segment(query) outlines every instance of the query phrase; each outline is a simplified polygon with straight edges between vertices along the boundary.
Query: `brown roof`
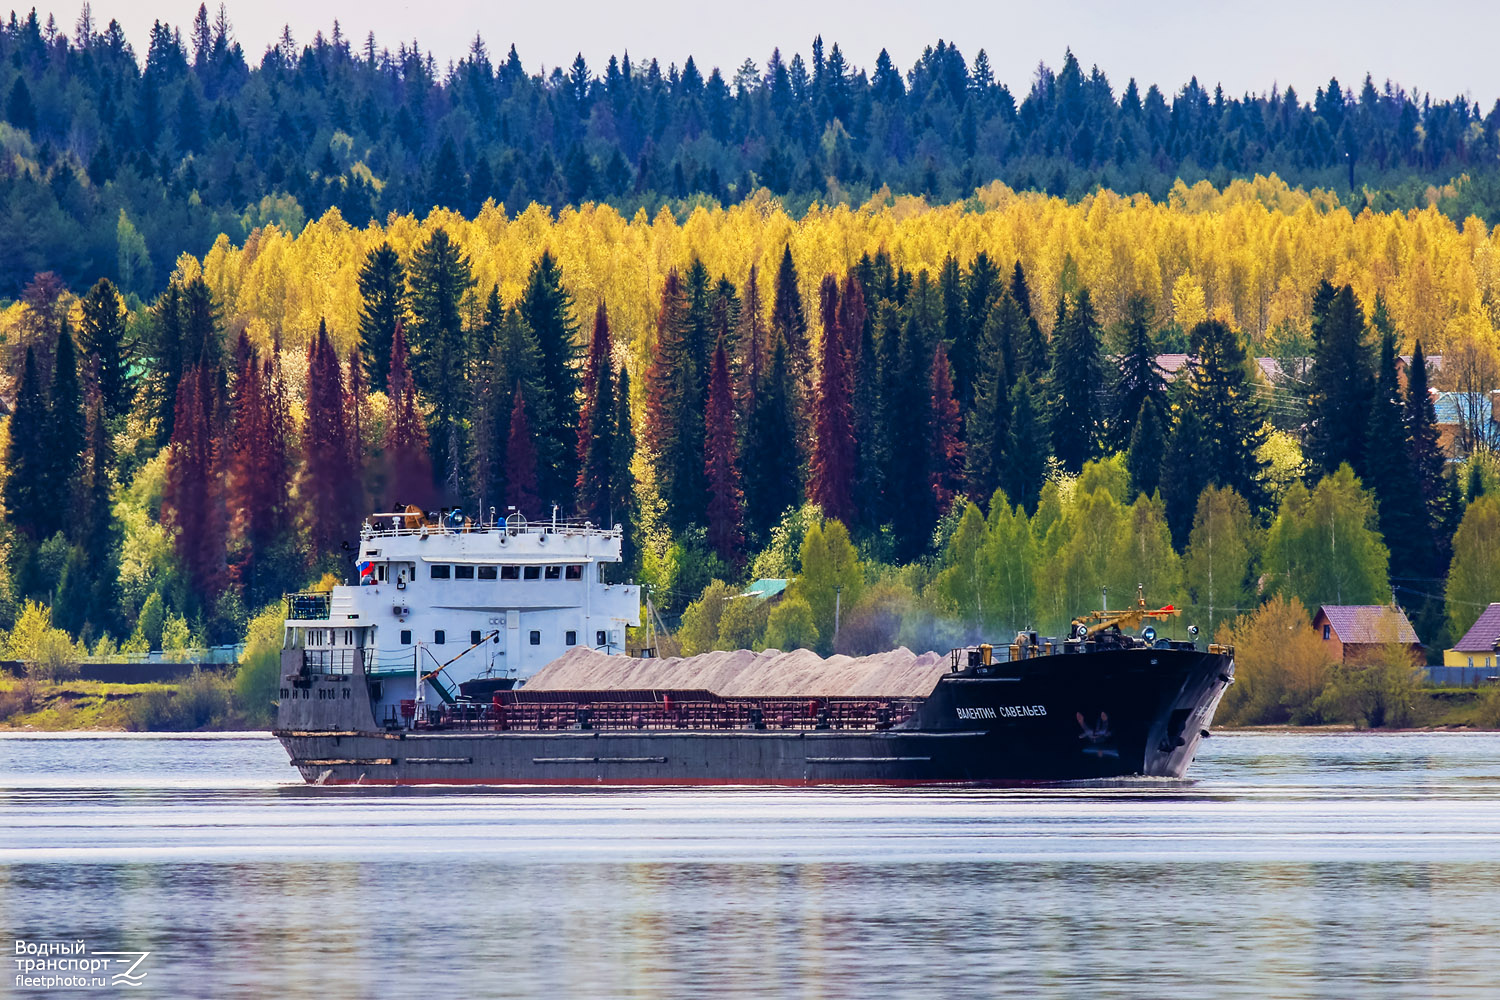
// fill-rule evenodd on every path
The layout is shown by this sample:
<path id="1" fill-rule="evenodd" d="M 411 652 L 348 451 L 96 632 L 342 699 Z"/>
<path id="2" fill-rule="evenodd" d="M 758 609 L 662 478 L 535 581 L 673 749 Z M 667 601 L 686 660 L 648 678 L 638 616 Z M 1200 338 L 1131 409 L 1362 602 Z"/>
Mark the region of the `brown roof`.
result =
<path id="1" fill-rule="evenodd" d="M 1318 613 L 1326 618 L 1341 643 L 1348 644 L 1378 644 L 1387 643 L 1420 644 L 1419 639 L 1403 611 L 1399 607 L 1381 605 L 1347 606 L 1322 605 Z"/>

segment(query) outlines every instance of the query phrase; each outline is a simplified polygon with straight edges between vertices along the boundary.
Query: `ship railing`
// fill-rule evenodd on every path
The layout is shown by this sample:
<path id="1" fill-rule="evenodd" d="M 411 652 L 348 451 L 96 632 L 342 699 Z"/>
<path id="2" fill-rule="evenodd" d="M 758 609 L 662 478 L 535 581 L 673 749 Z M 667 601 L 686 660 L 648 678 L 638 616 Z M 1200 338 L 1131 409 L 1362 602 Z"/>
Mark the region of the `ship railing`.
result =
<path id="1" fill-rule="evenodd" d="M 504 533 L 511 537 L 526 535 L 581 535 L 610 538 L 622 536 L 622 526 L 605 527 L 584 519 L 569 518 L 541 521 L 527 521 L 514 515 L 504 520 L 472 520 L 462 517 L 454 518 L 451 513 L 435 512 L 425 517 L 395 513 L 372 514 L 364 523 L 360 537 L 368 539 L 497 533 Z"/>
<path id="2" fill-rule="evenodd" d="M 285 594 L 284 598 L 286 614 L 285 618 L 291 620 L 328 620 L 331 616 L 331 592 L 299 592 Z"/>
<path id="3" fill-rule="evenodd" d="M 689 730 L 696 731 L 757 730 L 780 731 L 880 731 L 904 724 L 916 714 L 921 701 L 828 698 L 679 700 L 667 695 L 650 701 L 566 701 L 516 700 L 503 693 L 490 703 L 462 701 L 431 712 L 417 723 L 418 728 L 522 732 L 584 730 L 633 731 Z"/>
<path id="4" fill-rule="evenodd" d="M 303 661 L 309 673 L 339 676 L 346 676 L 352 674 L 356 663 L 361 663 L 367 673 L 370 669 L 374 650 L 368 647 L 334 647 L 336 648 L 308 649 L 303 650 Z"/>

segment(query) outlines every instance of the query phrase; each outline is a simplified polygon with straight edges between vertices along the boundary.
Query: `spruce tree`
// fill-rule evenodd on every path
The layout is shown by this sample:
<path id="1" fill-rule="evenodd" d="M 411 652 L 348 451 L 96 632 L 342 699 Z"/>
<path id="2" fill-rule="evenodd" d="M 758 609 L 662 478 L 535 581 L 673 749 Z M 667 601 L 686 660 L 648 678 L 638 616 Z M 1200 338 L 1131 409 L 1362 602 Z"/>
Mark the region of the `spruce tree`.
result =
<path id="1" fill-rule="evenodd" d="M 211 417 L 214 410 L 214 377 L 207 365 L 194 365 L 185 372 L 179 383 L 162 504 L 162 521 L 172 534 L 173 547 L 189 579 L 193 605 L 208 607 L 227 583 L 225 537 L 221 503 L 221 481 L 214 445 L 216 435 Z"/>
<path id="2" fill-rule="evenodd" d="M 944 345 L 940 339 L 935 349 L 931 365 L 928 452 L 931 461 L 930 482 L 936 512 L 941 516 L 946 513 L 962 487 L 965 462 L 960 410 L 955 394 L 950 365 Z"/>
<path id="3" fill-rule="evenodd" d="M 576 442 L 579 384 L 577 329 L 572 314 L 573 301 L 563 284 L 561 268 L 552 253 L 545 250 L 531 269 L 519 309 L 535 340 L 541 355 L 540 383 L 546 394 L 549 422 L 531 424 L 537 447 L 538 495 L 543 504 L 558 504 L 570 509 L 577 502 L 573 495 L 578 473 Z M 537 407 L 529 405 L 533 417 L 538 413 Z"/>
<path id="4" fill-rule="evenodd" d="M 1203 456 L 1204 444 L 1203 426 L 1197 412 L 1189 402 L 1185 401 L 1176 407 L 1176 417 L 1162 462 L 1159 480 L 1167 521 L 1172 533 L 1174 546 L 1181 549 L 1187 544 L 1199 496 L 1206 487 L 1214 482 L 1214 478 Z"/>
<path id="5" fill-rule="evenodd" d="M 1013 384 L 1011 392 L 1012 416 L 1002 467 L 1001 481 L 1006 495 L 1026 510 L 1028 516 L 1035 513 L 1046 473 L 1049 450 L 1046 430 L 1041 420 L 1035 392 L 1029 375 L 1024 370 Z"/>
<path id="6" fill-rule="evenodd" d="M 1014 374 L 1024 370 L 1030 375 L 1036 388 L 1045 377 L 1049 366 L 1047 342 L 1034 315 L 1029 286 L 1022 266 L 1018 259 L 1014 266 L 1010 284 L 1010 291 L 1027 319 L 1026 337 L 1014 348 L 1016 357 L 1007 359 Z"/>
<path id="7" fill-rule="evenodd" d="M 615 415 L 612 343 L 605 303 L 601 300 L 597 308 L 583 380 L 583 399 L 579 427 L 579 472 L 577 484 L 579 514 L 596 525 L 610 526 L 613 481 L 611 461 L 614 449 Z"/>
<path id="8" fill-rule="evenodd" d="M 342 369 L 324 322 L 320 326 L 309 353 L 306 405 L 307 416 L 303 429 L 304 474 L 301 492 L 306 501 L 310 543 L 314 560 L 334 554 L 359 521 L 356 505 L 357 478 L 353 474 Z"/>
<path id="9" fill-rule="evenodd" d="M 1099 329 L 1087 288 L 1079 291 L 1069 309 L 1059 304 L 1059 326 L 1054 335 L 1051 372 L 1049 380 L 1050 402 L 1049 424 L 1054 453 L 1067 471 L 1076 473 L 1098 453 L 1101 412 L 1098 395 L 1102 378 L 1099 356 Z"/>
<path id="10" fill-rule="evenodd" d="M 386 504 L 398 508 L 411 503 L 424 508 L 433 500 L 433 480 L 426 426 L 410 361 L 403 327 L 398 323 L 393 337 L 389 373 L 390 397 L 390 415 L 384 442 Z"/>
<path id="11" fill-rule="evenodd" d="M 847 368 L 848 359 L 839 318 L 838 282 L 831 273 L 824 277 L 821 289 L 823 332 L 818 390 L 815 405 L 815 428 L 808 498 L 821 506 L 825 516 L 850 524 L 853 516 L 853 481 L 855 473 L 855 443 L 851 397 L 852 386 Z"/>
<path id="12" fill-rule="evenodd" d="M 698 383 L 690 339 L 689 304 L 678 273 L 674 270 L 667 275 L 658 315 L 655 350 L 646 373 L 647 420 L 646 441 L 655 468 L 658 493 L 666 505 L 667 524 L 678 533 L 692 525 L 701 523 L 703 507 L 704 414 L 696 395 Z"/>
<path id="13" fill-rule="evenodd" d="M 1025 317 L 1015 299 L 1002 287 L 994 297 L 980 336 L 973 401 L 968 413 L 966 431 L 966 488 L 970 497 L 985 504 L 1001 485 L 1011 422 L 1011 372 L 1008 366 L 1006 345 L 1025 328 Z"/>
<path id="14" fill-rule="evenodd" d="M 984 335 L 994 300 L 1005 288 L 998 271 L 988 254 L 981 250 L 976 256 L 968 271 L 964 291 L 964 305 L 965 319 L 963 336 L 951 351 L 951 360 L 954 367 L 955 384 L 961 409 L 967 415 L 975 402 L 975 385 L 983 376 L 987 346 Z M 1005 358 L 1008 372 L 1014 359 Z"/>
<path id="15" fill-rule="evenodd" d="M 1137 294 L 1127 301 L 1123 333 L 1124 351 L 1120 361 L 1120 374 L 1114 385 L 1113 411 L 1109 421 L 1110 448 L 1118 452 L 1130 447 L 1135 435 L 1135 425 L 1144 407 L 1157 411 L 1154 416 L 1159 429 L 1166 402 L 1165 373 L 1156 362 L 1156 352 L 1151 333 L 1153 310 L 1150 300 Z"/>
<path id="16" fill-rule="evenodd" d="M 635 482 L 632 466 L 636 448 L 636 442 L 632 420 L 628 369 L 622 365 L 615 381 L 612 451 L 609 463 L 610 504 L 604 523 L 610 525 L 620 524 L 624 530 L 622 553 L 623 568 L 628 571 L 636 562 L 635 524 L 636 506 Z"/>
<path id="17" fill-rule="evenodd" d="M 389 375 L 391 344 L 397 324 L 403 322 L 406 316 L 406 275 L 397 253 L 387 240 L 368 253 L 358 275 L 358 286 L 361 298 L 359 328 L 367 382 L 371 389 L 390 392 Z"/>
<path id="18" fill-rule="evenodd" d="M 1409 369 L 1403 407 L 1405 427 L 1410 449 L 1410 463 L 1425 505 L 1427 526 L 1434 539 L 1434 560 L 1437 566 L 1447 566 L 1450 558 L 1451 529 L 1445 530 L 1452 513 L 1451 495 L 1453 483 L 1438 437 L 1435 408 L 1428 389 L 1428 369 L 1422 346 L 1418 340 Z"/>
<path id="19" fill-rule="evenodd" d="M 743 542 L 743 497 L 736 453 L 732 389 L 728 370 L 727 353 L 721 339 L 714 353 L 707 402 L 705 446 L 705 478 L 708 495 L 706 514 L 707 539 L 711 548 L 727 565 L 737 565 L 741 559 Z"/>
<path id="20" fill-rule="evenodd" d="M 746 280 L 738 320 L 735 342 L 738 348 L 737 363 L 732 367 L 736 378 L 736 397 L 739 403 L 740 424 L 742 433 L 748 424 L 750 414 L 754 408 L 754 396 L 759 387 L 767 361 L 766 353 L 767 336 L 757 266 L 752 263 Z"/>
<path id="21" fill-rule="evenodd" d="M 80 544 L 88 526 L 70 521 L 68 514 L 75 501 L 75 491 L 78 487 L 81 459 L 87 443 L 83 395 L 78 373 L 75 348 L 68 324 L 64 319 L 58 336 L 46 425 L 41 430 L 45 474 L 43 488 L 48 499 L 43 523 L 45 535 L 64 530 L 71 544 Z"/>
<path id="22" fill-rule="evenodd" d="M 1381 336 L 1380 350 L 1365 442 L 1366 470 L 1363 482 L 1375 495 L 1381 533 L 1390 552 L 1392 575 L 1402 578 L 1424 578 L 1438 569 L 1431 560 L 1435 540 L 1430 532 L 1424 500 L 1412 464 L 1413 454 L 1404 419 L 1393 332 L 1387 328 Z"/>
<path id="23" fill-rule="evenodd" d="M 9 523 L 24 539 L 34 544 L 43 539 L 57 505 L 57 498 L 48 494 L 50 456 L 45 451 L 44 434 L 48 422 L 47 405 L 43 381 L 38 374 L 34 349 L 27 345 L 15 402 L 10 418 L 4 487 L 6 516 Z"/>
<path id="24" fill-rule="evenodd" d="M 1315 472 L 1331 473 L 1347 461 L 1359 475 L 1363 472 L 1365 434 L 1373 382 L 1369 352 L 1364 341 L 1365 316 L 1349 284 L 1328 295 L 1320 289 L 1320 298 L 1327 301 L 1326 307 L 1315 306 L 1313 330 L 1313 356 L 1309 376 L 1308 428 L 1305 452 Z"/>
<path id="25" fill-rule="evenodd" d="M 1183 406 L 1197 416 L 1199 440 L 1196 457 L 1206 473 L 1206 483 L 1232 487 L 1256 509 L 1265 502 L 1263 479 L 1266 463 L 1257 455 L 1266 438 L 1264 409 L 1252 383 L 1243 339 L 1221 321 L 1209 320 L 1199 324 L 1190 334 L 1197 358 L 1188 377 Z M 1173 515 L 1169 500 L 1169 523 Z"/>
<path id="26" fill-rule="evenodd" d="M 1166 441 L 1164 408 L 1153 405 L 1149 400 L 1143 402 L 1134 424 L 1126 462 L 1132 493 L 1150 496 L 1156 492 L 1160 483 L 1161 469 L 1166 446 Z"/>
<path id="27" fill-rule="evenodd" d="M 937 283 L 942 315 L 940 336 L 947 355 L 957 396 L 967 412 L 967 391 L 972 380 L 974 361 L 974 346 L 967 340 L 967 316 L 964 275 L 951 252 L 945 259 L 939 273 Z"/>
<path id="28" fill-rule="evenodd" d="M 785 511 L 799 502 L 801 487 L 798 463 L 790 458 L 797 454 L 797 432 L 786 345 L 773 330 L 770 363 L 757 393 L 744 452 L 744 486 L 746 506 L 746 526 L 755 547 L 763 545 Z"/>
<path id="29" fill-rule="evenodd" d="M 537 454 L 526 406 L 524 386 L 519 382 L 515 384 L 508 436 L 506 466 L 506 505 L 525 517 L 535 519 L 543 515 L 542 504 L 537 492 Z"/>
<path id="30" fill-rule="evenodd" d="M 409 274 L 411 322 L 409 330 L 412 369 L 417 389 L 432 407 L 429 425 L 433 462 L 450 498 L 457 499 L 461 494 L 461 457 L 464 452 L 464 421 L 467 417 L 469 346 L 461 315 L 463 295 L 475 284 L 469 260 L 443 228 L 438 228 L 414 254 Z"/>
<path id="31" fill-rule="evenodd" d="M 97 366 L 98 389 L 103 401 L 105 415 L 111 419 L 121 416 L 129 410 L 131 400 L 125 345 L 125 309 L 116 287 L 107 279 L 100 279 L 82 300 L 79 339 L 82 350 Z"/>
<path id="32" fill-rule="evenodd" d="M 795 400 L 799 410 L 804 405 L 807 392 L 806 381 L 811 370 L 806 313 L 799 286 L 798 274 L 787 243 L 776 275 L 771 320 L 771 333 L 783 343 L 787 356 L 788 369 L 796 395 Z"/>
<path id="33" fill-rule="evenodd" d="M 150 388 L 151 411 L 157 422 L 157 444 L 164 445 L 172 438 L 178 387 L 184 370 L 183 341 L 182 290 L 174 280 L 158 299 L 152 311 L 152 332 L 153 376 Z"/>

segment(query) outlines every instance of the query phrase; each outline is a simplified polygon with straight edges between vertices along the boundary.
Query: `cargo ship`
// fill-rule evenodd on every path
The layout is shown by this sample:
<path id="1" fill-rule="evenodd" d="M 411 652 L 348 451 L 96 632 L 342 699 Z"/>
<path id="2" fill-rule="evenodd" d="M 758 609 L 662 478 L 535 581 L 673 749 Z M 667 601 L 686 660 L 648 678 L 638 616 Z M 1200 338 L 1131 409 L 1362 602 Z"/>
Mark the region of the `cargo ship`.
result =
<path id="1" fill-rule="evenodd" d="M 606 581 L 606 565 L 620 561 L 621 529 L 557 521 L 530 523 L 519 517 L 473 521 L 454 511 L 425 513 L 410 509 L 366 521 L 357 554 L 360 583 L 323 594 L 289 594 L 276 733 L 303 779 L 312 784 L 589 785 L 1002 785 L 1185 774 L 1234 674 L 1233 648 L 1199 641 L 1191 625 L 1184 639 L 1158 635 L 1158 626 L 1180 616 L 1175 607 L 1149 608 L 1142 596 L 1125 610 L 1090 612 L 1057 639 L 1022 630 L 1009 641 L 917 656 L 903 649 L 871 657 L 822 659 L 808 651 L 719 653 L 677 659 L 627 655 L 627 629 L 640 621 L 640 588 Z"/>

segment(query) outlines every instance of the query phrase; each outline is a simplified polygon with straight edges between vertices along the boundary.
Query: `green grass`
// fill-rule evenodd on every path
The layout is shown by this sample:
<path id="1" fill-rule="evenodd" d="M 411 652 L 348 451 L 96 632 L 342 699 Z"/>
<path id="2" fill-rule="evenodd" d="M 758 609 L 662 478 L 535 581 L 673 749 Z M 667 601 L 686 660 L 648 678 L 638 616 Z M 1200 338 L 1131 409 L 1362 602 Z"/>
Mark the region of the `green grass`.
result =
<path id="1" fill-rule="evenodd" d="M 32 706 L 24 712 L 23 695 L 25 683 L 21 678 L 0 675 L 0 728 L 58 731 L 79 730 L 124 730 L 128 728 L 130 706 L 152 692 L 175 692 L 179 685 L 162 683 L 128 684 L 78 680 L 36 684 Z"/>

